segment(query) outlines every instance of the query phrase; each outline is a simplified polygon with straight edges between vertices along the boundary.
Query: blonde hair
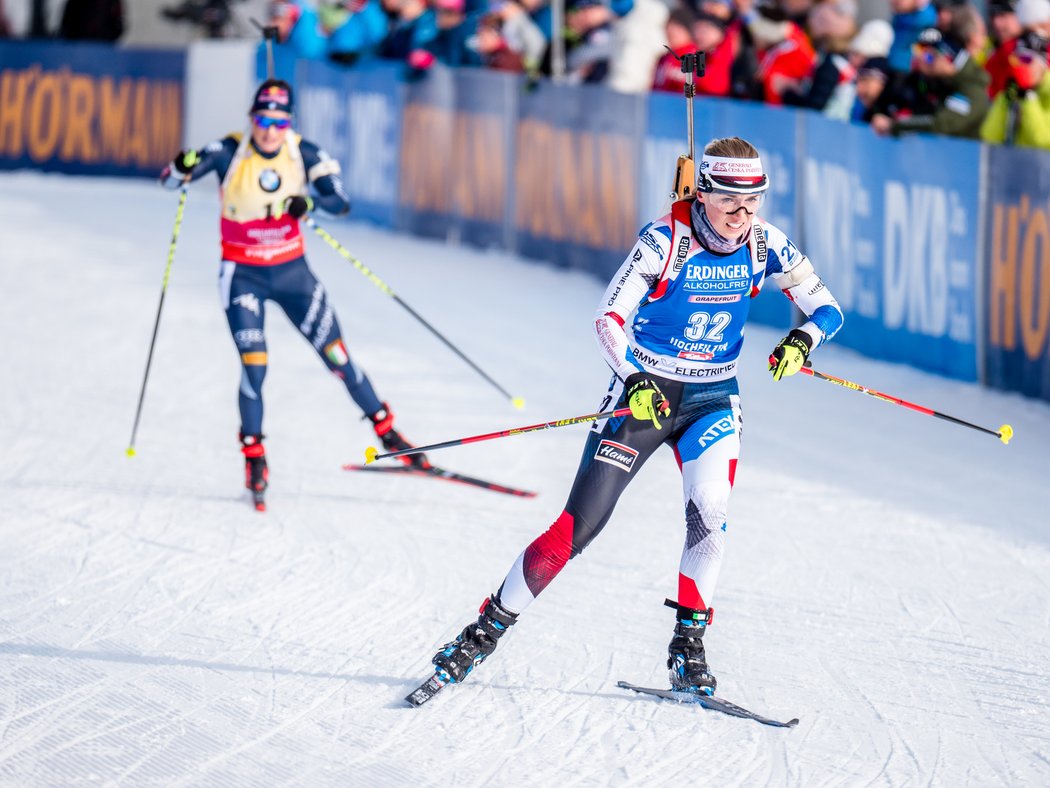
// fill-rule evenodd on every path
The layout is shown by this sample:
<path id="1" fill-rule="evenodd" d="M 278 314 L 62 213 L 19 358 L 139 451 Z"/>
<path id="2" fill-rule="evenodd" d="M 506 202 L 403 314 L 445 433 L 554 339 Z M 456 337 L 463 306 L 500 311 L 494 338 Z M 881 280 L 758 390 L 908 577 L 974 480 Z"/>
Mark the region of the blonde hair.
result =
<path id="1" fill-rule="evenodd" d="M 726 137 L 712 140 L 705 147 L 703 154 L 725 158 L 759 158 L 758 150 L 749 142 L 739 137 Z"/>

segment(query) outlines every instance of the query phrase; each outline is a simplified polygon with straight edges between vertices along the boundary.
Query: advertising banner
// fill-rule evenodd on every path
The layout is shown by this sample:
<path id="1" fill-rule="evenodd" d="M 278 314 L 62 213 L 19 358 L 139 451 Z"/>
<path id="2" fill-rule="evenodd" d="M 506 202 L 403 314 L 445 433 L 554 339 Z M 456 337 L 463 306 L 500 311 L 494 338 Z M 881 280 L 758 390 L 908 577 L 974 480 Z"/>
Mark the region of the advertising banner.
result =
<path id="1" fill-rule="evenodd" d="M 1050 198 L 1050 162 L 1045 152 L 1001 147 L 990 147 L 988 173 L 988 240 L 984 307 L 985 317 L 985 382 L 994 387 L 1018 391 L 1050 401 Z"/>
<path id="2" fill-rule="evenodd" d="M 867 127 L 828 120 L 816 113 L 806 113 L 801 180 L 803 196 L 802 242 L 814 265 L 842 306 L 847 323 L 835 341 L 884 360 L 902 361 L 961 380 L 977 380 L 977 296 L 980 146 L 973 142 L 940 137 L 879 138 Z"/>
<path id="3" fill-rule="evenodd" d="M 514 226 L 517 252 L 559 265 L 587 270 L 604 279 L 611 277 L 635 242 L 640 228 L 638 206 L 638 171 L 646 118 L 646 98 L 588 86 L 559 86 L 544 82 L 521 96 L 513 162 Z"/>
<path id="4" fill-rule="evenodd" d="M 297 126 L 305 138 L 319 145 L 341 164 L 344 183 L 352 203 L 351 216 L 356 219 L 365 219 L 392 227 L 396 218 L 400 148 L 403 87 L 396 64 L 369 63 L 350 69 L 318 61 L 299 61 Z"/>
<path id="5" fill-rule="evenodd" d="M 183 88 L 185 60 L 184 52 L 122 49 L 107 45 L 45 42 L 1 42 L 0 47 L 0 169 L 30 168 L 76 174 L 131 175 L 155 177 L 181 147 L 183 135 Z"/>
<path id="6" fill-rule="evenodd" d="M 423 79 L 409 83 L 402 127 L 399 226 L 421 235 L 487 246 L 510 247 L 513 242 L 510 230 L 510 209 L 514 122 L 517 115 L 517 98 L 523 83 L 520 78 L 487 70 L 432 68 Z"/>

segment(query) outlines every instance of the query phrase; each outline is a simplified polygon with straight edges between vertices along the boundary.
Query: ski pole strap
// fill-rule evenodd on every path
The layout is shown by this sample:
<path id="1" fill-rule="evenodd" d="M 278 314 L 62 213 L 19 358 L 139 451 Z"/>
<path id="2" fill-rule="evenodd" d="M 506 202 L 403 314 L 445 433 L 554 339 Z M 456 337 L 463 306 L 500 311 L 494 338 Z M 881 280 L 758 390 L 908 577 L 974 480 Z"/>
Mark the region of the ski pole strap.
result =
<path id="1" fill-rule="evenodd" d="M 513 428 L 496 432 L 455 439 L 443 442 L 382 454 L 374 447 L 368 447 L 365 452 L 366 464 L 382 459 L 393 458 L 461 445 L 517 435 L 535 431 L 564 427 L 584 422 L 629 416 L 632 410 L 628 407 L 609 411 L 595 413 L 527 426 Z"/>
<path id="2" fill-rule="evenodd" d="M 1004 444 L 1008 444 L 1014 433 L 1012 427 L 1008 424 L 1004 424 L 997 430 L 990 429 L 956 417 L 863 386 L 854 382 L 820 372 L 812 368 L 808 361 L 799 371 L 805 374 L 840 386 L 844 388 L 866 394 L 875 398 L 910 409 L 923 414 L 932 416 L 991 435 L 998 437 Z"/>

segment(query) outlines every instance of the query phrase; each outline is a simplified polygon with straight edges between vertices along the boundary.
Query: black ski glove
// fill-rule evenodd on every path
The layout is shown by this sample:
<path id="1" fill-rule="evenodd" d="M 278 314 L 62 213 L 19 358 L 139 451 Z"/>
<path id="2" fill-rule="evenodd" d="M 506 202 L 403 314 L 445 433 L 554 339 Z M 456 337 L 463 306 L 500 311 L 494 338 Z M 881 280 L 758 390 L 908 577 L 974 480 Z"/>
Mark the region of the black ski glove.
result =
<path id="1" fill-rule="evenodd" d="M 300 219 L 307 213 L 313 210 L 315 204 L 310 196 L 295 195 L 287 199 L 285 205 L 285 211 L 295 219 Z"/>
<path id="2" fill-rule="evenodd" d="M 181 151 L 176 155 L 173 161 L 173 168 L 180 174 L 184 176 L 189 175 L 197 164 L 200 162 L 201 158 L 199 154 L 196 150 L 191 149 Z"/>

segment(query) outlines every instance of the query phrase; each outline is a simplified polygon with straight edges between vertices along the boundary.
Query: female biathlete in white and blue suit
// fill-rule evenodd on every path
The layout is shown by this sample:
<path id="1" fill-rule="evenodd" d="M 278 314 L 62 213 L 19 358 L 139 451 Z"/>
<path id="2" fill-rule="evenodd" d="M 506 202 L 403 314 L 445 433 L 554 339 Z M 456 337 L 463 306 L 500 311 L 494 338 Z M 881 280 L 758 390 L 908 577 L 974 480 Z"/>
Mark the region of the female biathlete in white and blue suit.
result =
<path id="1" fill-rule="evenodd" d="M 603 406 L 630 407 L 632 417 L 607 420 L 592 428 L 566 507 L 550 528 L 523 550 L 497 592 L 483 603 L 480 617 L 432 659 L 445 680 L 460 682 L 495 649 L 497 640 L 572 558 L 580 553 L 603 529 L 624 489 L 659 445 L 670 444 L 683 476 L 686 534 L 679 570 L 676 626 L 669 647 L 670 678 L 674 689 L 713 695 L 716 681 L 708 669 L 702 637 L 712 617 L 712 604 L 726 537 L 726 515 L 740 448 L 741 420 L 736 369 L 751 301 L 768 278 L 809 317 L 805 323 L 789 332 L 771 352 L 769 367 L 775 379 L 798 372 L 813 349 L 831 338 L 843 325 L 843 314 L 809 261 L 779 229 L 756 218 L 769 184 L 754 146 L 739 138 L 724 138 L 707 144 L 700 167 L 697 199 L 677 202 L 669 214 L 648 225 L 607 289 L 596 316 L 595 331 L 602 354 L 615 373 Z"/>

